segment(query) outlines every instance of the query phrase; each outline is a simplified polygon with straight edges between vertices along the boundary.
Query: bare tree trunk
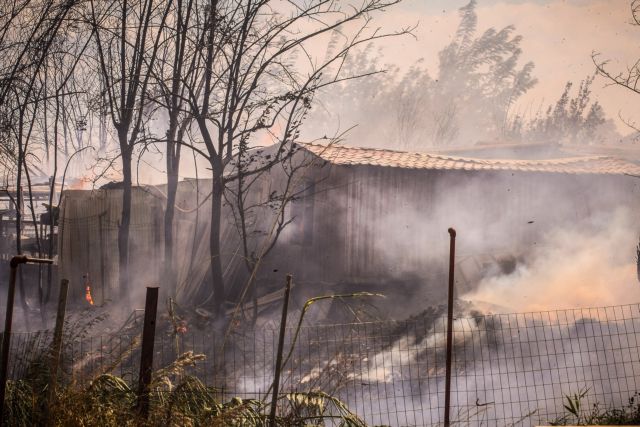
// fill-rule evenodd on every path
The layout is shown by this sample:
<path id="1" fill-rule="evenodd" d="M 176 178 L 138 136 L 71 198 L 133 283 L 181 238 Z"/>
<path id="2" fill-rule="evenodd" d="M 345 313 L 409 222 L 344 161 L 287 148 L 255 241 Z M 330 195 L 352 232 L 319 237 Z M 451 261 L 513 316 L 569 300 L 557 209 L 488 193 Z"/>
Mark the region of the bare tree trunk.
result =
<path id="1" fill-rule="evenodd" d="M 55 216 L 55 212 L 53 204 L 53 200 L 56 188 L 56 184 L 58 164 L 58 130 L 60 114 L 60 100 L 57 95 L 55 98 L 55 113 L 53 129 L 53 170 L 51 180 L 49 198 L 49 213 L 50 215 L 48 229 L 49 227 L 48 256 L 51 260 L 53 256 L 54 246 L 53 235 L 54 237 Z M 49 302 L 53 278 L 52 266 L 50 263 L 47 267 L 47 289 L 45 302 Z M 45 123 L 45 127 L 47 130 L 46 121 Z"/>
<path id="2" fill-rule="evenodd" d="M 120 297 L 130 306 L 130 287 L 132 287 L 129 254 L 129 242 L 132 196 L 132 161 L 134 146 L 138 143 L 145 126 L 145 109 L 148 83 L 151 76 L 149 70 L 154 64 L 166 18 L 170 9 L 171 2 L 165 2 L 162 8 L 152 0 L 134 1 L 132 6 L 128 0 L 123 0 L 101 10 L 96 14 L 95 6 L 101 2 L 91 2 L 91 15 L 101 75 L 106 89 L 110 114 L 118 135 L 123 178 L 122 215 L 118 231 L 119 277 Z M 154 13 L 163 11 L 161 16 Z M 108 37 L 102 38 L 103 33 Z"/>
<path id="3" fill-rule="evenodd" d="M 174 218 L 176 197 L 178 182 L 178 174 L 179 150 L 177 156 L 169 152 L 174 144 L 168 144 L 167 149 L 167 202 L 164 218 L 164 275 L 163 275 L 166 285 L 167 290 L 172 297 L 176 297 L 177 288 L 174 263 L 174 254 L 173 224 Z"/>
<path id="4" fill-rule="evenodd" d="M 185 87 L 181 80 L 183 70 L 187 27 L 184 22 L 189 20 L 194 1 L 188 1 L 187 10 L 183 11 L 183 1 L 178 0 L 175 9 L 176 28 L 175 28 L 172 76 L 171 83 L 171 88 L 166 97 L 170 101 L 166 104 L 169 116 L 169 126 L 167 132 L 166 165 L 167 181 L 167 202 L 164 219 L 165 246 L 164 259 L 164 279 L 168 293 L 175 298 L 177 294 L 177 279 L 175 270 L 174 255 L 173 223 L 175 211 L 175 205 L 178 182 L 178 174 L 180 167 L 181 143 L 188 125 L 189 120 L 183 120 L 179 125 L 179 119 L 182 108 L 182 100 L 181 95 L 185 92 Z M 182 14 L 186 12 L 186 17 Z"/>
<path id="5" fill-rule="evenodd" d="M 131 285 L 130 281 L 129 260 L 129 239 L 130 229 L 132 190 L 132 168 L 131 163 L 132 155 L 130 147 L 124 146 L 121 151 L 122 161 L 123 183 L 122 210 L 121 220 L 118 232 L 119 270 L 119 287 L 120 299 L 129 303 L 130 292 L 129 288 Z M 126 133 L 124 137 L 126 141 Z"/>
<path id="6" fill-rule="evenodd" d="M 16 232 L 16 254 L 22 254 L 22 239 L 21 235 L 22 223 L 23 195 L 22 188 L 22 170 L 24 164 L 25 152 L 23 144 L 23 136 L 22 132 L 24 124 L 24 110 L 20 112 L 18 135 L 17 141 L 18 145 L 17 172 L 16 183 L 16 194 L 15 198 L 16 220 L 15 224 Z M 30 324 L 28 314 L 28 306 L 26 298 L 26 293 L 24 285 L 24 269 L 20 268 L 18 280 L 20 297 L 27 330 L 30 330 Z"/>
<path id="7" fill-rule="evenodd" d="M 322 78 L 323 73 L 334 64 L 341 64 L 350 49 L 383 37 L 406 34 L 407 30 L 391 33 L 368 32 L 369 15 L 395 4 L 400 0 L 367 0 L 349 10 L 338 2 L 319 0 L 295 2 L 296 8 L 287 19 L 275 12 L 269 1 L 224 1 L 210 0 L 194 22 L 184 27 L 194 29 L 188 39 L 189 65 L 182 77 L 187 89 L 182 98 L 189 103 L 188 114 L 197 122 L 206 153 L 195 147 L 209 162 L 213 174 L 210 234 L 210 279 L 213 298 L 209 305 L 218 319 L 224 319 L 225 287 L 220 250 L 229 242 L 222 241 L 222 215 L 222 201 L 225 185 L 234 180 L 233 171 L 244 166 L 233 162 L 236 152 L 246 150 L 265 131 L 277 146 L 273 156 L 264 163 L 252 157 L 247 159 L 246 176 L 254 177 L 278 164 L 291 154 L 291 145 L 299 136 L 299 128 L 313 99 L 316 89 L 342 81 L 341 72 L 329 78 Z M 301 54 L 309 55 L 308 43 L 358 21 L 361 27 L 343 48 L 317 63 L 310 57 L 311 68 L 299 74 L 287 65 Z M 272 79 L 280 82 L 274 85 Z"/>
<path id="8" fill-rule="evenodd" d="M 212 191 L 210 245 L 210 254 L 211 258 L 210 269 L 213 293 L 213 297 L 212 308 L 217 318 L 224 318 L 223 310 L 225 298 L 225 290 L 221 256 L 221 229 L 222 207 L 222 201 L 224 189 L 224 183 L 222 179 L 221 173 L 216 173 L 213 179 Z"/>

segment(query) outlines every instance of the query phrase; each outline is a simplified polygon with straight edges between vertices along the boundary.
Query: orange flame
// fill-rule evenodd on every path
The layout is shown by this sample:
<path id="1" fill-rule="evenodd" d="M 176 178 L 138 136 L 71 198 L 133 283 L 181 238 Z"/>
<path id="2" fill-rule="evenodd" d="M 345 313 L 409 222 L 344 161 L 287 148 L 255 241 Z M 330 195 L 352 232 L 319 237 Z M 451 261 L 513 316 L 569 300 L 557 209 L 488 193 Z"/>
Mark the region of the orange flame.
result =
<path id="1" fill-rule="evenodd" d="M 86 286 L 86 293 L 85 298 L 87 302 L 91 305 L 94 305 L 94 302 L 91 293 L 91 288 L 90 286 Z"/>
<path id="2" fill-rule="evenodd" d="M 67 184 L 67 188 L 75 190 L 84 190 L 91 189 L 91 184 L 93 180 L 92 175 L 86 174 L 88 175 L 83 175 L 69 180 Z"/>

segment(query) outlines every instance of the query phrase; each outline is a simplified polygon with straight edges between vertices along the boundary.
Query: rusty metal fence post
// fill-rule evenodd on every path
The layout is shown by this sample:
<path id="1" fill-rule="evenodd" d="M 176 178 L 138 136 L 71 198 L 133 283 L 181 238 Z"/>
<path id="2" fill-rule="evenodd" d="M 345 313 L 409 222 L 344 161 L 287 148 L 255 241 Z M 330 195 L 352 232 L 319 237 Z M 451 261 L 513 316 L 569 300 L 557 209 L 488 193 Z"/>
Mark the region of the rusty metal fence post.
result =
<path id="1" fill-rule="evenodd" d="M 289 297 L 290 293 L 292 279 L 292 275 L 288 274 L 286 277 L 286 283 L 284 295 L 283 307 L 279 335 L 274 378 L 272 399 L 269 416 L 269 427 L 276 427 L 275 421 L 276 413 L 277 399 L 279 392 L 279 386 L 282 364 L 282 360 L 287 317 Z"/>
<path id="2" fill-rule="evenodd" d="M 149 387 L 152 375 L 153 355 L 154 348 L 156 317 L 157 313 L 158 287 L 147 287 L 145 305 L 144 319 L 141 350 L 141 358 L 139 376 L 138 396 L 137 407 L 140 415 L 146 419 L 149 412 Z"/>
<path id="3" fill-rule="evenodd" d="M 451 383 L 452 357 L 453 349 L 452 345 L 453 331 L 453 312 L 454 290 L 454 276 L 455 254 L 455 244 L 456 232 L 454 228 L 449 228 L 448 232 L 450 236 L 450 248 L 449 271 L 448 297 L 447 316 L 447 330 L 446 353 L 445 396 L 444 427 L 450 427 L 450 411 Z"/>

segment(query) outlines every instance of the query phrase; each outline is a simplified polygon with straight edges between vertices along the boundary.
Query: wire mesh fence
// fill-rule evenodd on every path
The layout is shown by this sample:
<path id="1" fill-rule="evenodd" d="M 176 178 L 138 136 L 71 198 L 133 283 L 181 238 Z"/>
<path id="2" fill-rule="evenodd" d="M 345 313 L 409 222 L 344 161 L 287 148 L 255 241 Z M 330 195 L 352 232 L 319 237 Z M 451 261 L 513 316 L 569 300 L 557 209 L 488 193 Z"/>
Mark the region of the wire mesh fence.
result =
<path id="1" fill-rule="evenodd" d="M 588 389 L 583 405 L 599 404 L 605 407 L 621 407 L 639 390 L 640 370 L 640 303 L 622 306 L 512 314 L 468 315 L 454 320 L 452 400 L 453 421 L 463 425 L 538 425 L 563 415 L 563 396 Z M 443 420 L 446 333 L 443 313 L 431 310 L 409 320 L 329 325 L 305 325 L 287 330 L 281 386 L 282 393 L 321 391 L 338 398 L 370 425 L 413 426 L 439 425 Z M 222 398 L 234 397 L 267 399 L 272 385 L 278 328 L 265 327 L 230 334 L 226 340 L 213 334 L 204 324 L 201 330 L 195 326 L 185 333 L 157 331 L 153 366 L 159 368 L 169 365 L 181 354 L 190 351 L 207 356 L 186 371 L 206 384 L 217 388 Z M 113 373 L 135 385 L 138 373 L 140 335 L 119 335 L 81 338 L 65 345 L 62 363 L 66 380 L 82 386 L 101 373 Z M 12 379 L 28 375 L 30 366 L 50 344 L 48 333 L 14 334 L 11 351 L 10 372 Z"/>

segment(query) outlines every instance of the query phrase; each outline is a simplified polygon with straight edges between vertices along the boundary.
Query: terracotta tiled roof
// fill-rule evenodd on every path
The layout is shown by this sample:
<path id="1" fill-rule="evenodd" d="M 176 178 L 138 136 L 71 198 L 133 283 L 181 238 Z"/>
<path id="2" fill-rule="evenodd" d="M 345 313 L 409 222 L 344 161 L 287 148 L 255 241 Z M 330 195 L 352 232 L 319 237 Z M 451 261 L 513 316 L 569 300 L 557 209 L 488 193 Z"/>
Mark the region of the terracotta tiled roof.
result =
<path id="1" fill-rule="evenodd" d="M 559 173 L 576 174 L 640 175 L 640 166 L 615 158 L 604 156 L 577 157 L 537 160 L 487 159 L 465 158 L 434 154 L 365 148 L 350 147 L 339 145 L 327 146 L 311 144 L 299 144 L 302 148 L 335 165 L 367 165 L 408 169 L 453 170 L 482 170 Z"/>

